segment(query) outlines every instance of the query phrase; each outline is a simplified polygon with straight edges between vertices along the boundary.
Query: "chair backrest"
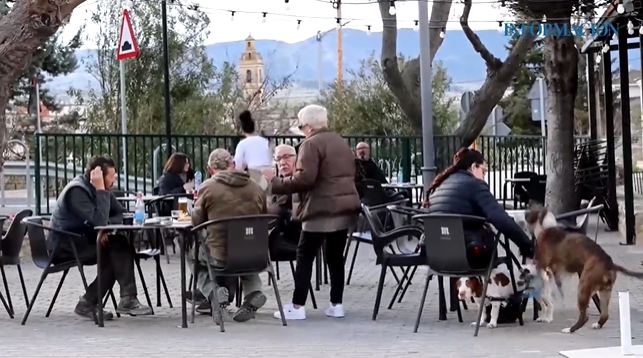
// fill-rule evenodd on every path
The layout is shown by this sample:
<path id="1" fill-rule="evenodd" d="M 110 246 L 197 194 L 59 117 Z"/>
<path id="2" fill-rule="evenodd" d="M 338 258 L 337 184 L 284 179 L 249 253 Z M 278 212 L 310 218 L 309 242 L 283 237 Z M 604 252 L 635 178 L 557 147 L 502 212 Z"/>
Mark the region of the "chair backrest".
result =
<path id="1" fill-rule="evenodd" d="M 370 206 L 374 206 L 384 204 L 387 200 L 387 196 L 385 191 L 380 182 L 376 180 L 370 179 L 366 179 L 356 183 L 358 190 L 362 195 L 362 200 L 366 205 Z"/>
<path id="2" fill-rule="evenodd" d="M 522 183 L 524 182 L 518 182 L 513 185 L 513 193 L 514 197 L 520 197 L 522 203 L 529 203 L 528 192 L 528 182 Z M 522 172 L 517 172 L 513 174 L 513 179 L 530 179 L 539 175 L 536 172 L 524 171 Z"/>
<path id="3" fill-rule="evenodd" d="M 224 225 L 227 233 L 227 255 L 225 271 L 234 272 L 262 271 L 266 269 L 270 261 L 269 252 L 269 231 L 271 224 L 278 216 L 272 215 L 248 215 L 213 221 L 211 225 Z"/>
<path id="4" fill-rule="evenodd" d="M 15 258 L 19 258 L 26 231 L 26 226 L 23 222 L 23 219 L 34 214 L 31 209 L 25 209 L 16 214 L 6 234 L 5 234 L 0 242 L 0 255 Z"/>
<path id="5" fill-rule="evenodd" d="M 527 188 L 529 199 L 539 203 L 544 204 L 546 189 L 546 183 L 547 175 L 538 175 L 531 178 L 529 184 Z"/>
<path id="6" fill-rule="evenodd" d="M 384 227 L 378 215 L 378 211 L 372 211 L 367 204 L 361 204 L 362 211 L 362 215 L 369 231 L 370 231 L 374 241 L 375 241 L 375 238 L 381 236 L 384 232 Z"/>
<path id="7" fill-rule="evenodd" d="M 47 240 L 44 229 L 42 228 L 43 220 L 40 216 L 32 216 L 24 219 L 23 221 L 27 227 L 27 234 L 29 241 L 32 259 L 35 265 L 44 269 L 47 265 L 49 261 L 49 252 L 47 248 Z"/>
<path id="8" fill-rule="evenodd" d="M 160 189 L 158 186 L 154 186 L 156 187 L 153 187 L 152 194 L 153 195 L 159 195 Z"/>
<path id="9" fill-rule="evenodd" d="M 467 247 L 465 239 L 464 222 L 477 221 L 483 223 L 487 220 L 480 217 L 451 214 L 424 214 L 414 217 L 417 219 L 423 219 L 425 240 L 424 241 L 428 264 L 431 269 L 438 273 L 451 274 L 463 274 L 474 271 L 471 267 L 467 258 Z"/>

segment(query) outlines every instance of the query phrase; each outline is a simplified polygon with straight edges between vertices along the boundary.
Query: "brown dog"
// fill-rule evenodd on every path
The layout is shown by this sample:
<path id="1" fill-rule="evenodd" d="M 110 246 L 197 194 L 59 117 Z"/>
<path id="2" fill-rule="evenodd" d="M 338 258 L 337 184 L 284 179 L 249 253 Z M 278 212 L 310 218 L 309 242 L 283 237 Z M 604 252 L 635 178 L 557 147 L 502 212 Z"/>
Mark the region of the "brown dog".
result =
<path id="1" fill-rule="evenodd" d="M 561 276 L 568 273 L 579 275 L 579 282 L 577 302 L 579 313 L 578 321 L 571 327 L 563 329 L 563 333 L 570 333 L 574 332 L 586 324 L 589 319 L 587 312 L 590 299 L 594 293 L 598 293 L 601 304 L 601 313 L 598 322 L 593 324 L 592 328 L 601 329 L 608 319 L 611 293 L 618 272 L 643 280 L 643 273 L 630 271 L 614 263 L 611 257 L 596 243 L 585 235 L 577 233 L 570 233 L 558 225 L 554 216 L 546 208 L 532 207 L 526 214 L 526 222 L 530 230 L 536 237 L 535 263 L 538 269 L 543 270 L 549 268 L 553 273 L 556 282 L 560 289 Z"/>

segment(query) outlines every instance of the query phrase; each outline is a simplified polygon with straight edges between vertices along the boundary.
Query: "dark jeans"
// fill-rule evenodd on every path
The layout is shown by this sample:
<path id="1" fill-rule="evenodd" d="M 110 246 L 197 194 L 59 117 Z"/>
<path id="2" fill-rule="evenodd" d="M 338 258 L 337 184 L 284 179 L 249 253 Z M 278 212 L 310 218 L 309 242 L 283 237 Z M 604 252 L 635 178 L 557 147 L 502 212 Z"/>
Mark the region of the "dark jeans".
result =
<path id="1" fill-rule="evenodd" d="M 312 274 L 313 262 L 321 246 L 326 242 L 326 248 L 325 255 L 331 280 L 330 301 L 333 304 L 341 304 L 343 299 L 344 281 L 344 261 L 343 254 L 347 239 L 348 230 L 342 230 L 328 233 L 320 232 L 310 232 L 302 231 L 297 250 L 297 257 L 295 277 L 295 288 L 292 301 L 293 305 L 305 305 L 310 286 L 310 283 Z"/>
<path id="2" fill-rule="evenodd" d="M 121 235 L 111 235 L 105 245 L 100 246 L 101 250 L 101 298 L 105 296 L 118 280 L 120 287 L 120 296 L 124 297 L 137 295 L 137 291 L 134 267 L 134 251 L 127 238 Z M 88 287 L 88 289 L 84 296 L 86 300 L 97 305 L 98 276 Z M 96 246 L 93 247 L 89 246 L 80 256 L 84 259 L 90 257 L 96 257 Z M 59 260 L 74 260 L 73 253 L 66 252 L 62 252 L 57 258 Z M 93 250 L 92 254 L 89 250 Z"/>

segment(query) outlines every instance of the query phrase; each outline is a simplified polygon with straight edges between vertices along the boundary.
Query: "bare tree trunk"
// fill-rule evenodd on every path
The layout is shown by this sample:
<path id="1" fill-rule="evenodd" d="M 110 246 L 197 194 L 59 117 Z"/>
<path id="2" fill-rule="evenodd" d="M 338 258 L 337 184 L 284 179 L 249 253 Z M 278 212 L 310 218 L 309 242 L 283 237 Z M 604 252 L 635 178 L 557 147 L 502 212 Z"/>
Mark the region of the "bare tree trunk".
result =
<path id="1" fill-rule="evenodd" d="M 390 1 L 380 1 L 379 6 L 383 24 L 382 40 L 381 63 L 383 74 L 389 88 L 399 102 L 400 107 L 415 129 L 421 132 L 422 128 L 422 121 L 420 95 L 420 58 L 411 59 L 405 66 L 404 71 L 400 71 L 398 64 L 397 51 L 397 20 L 396 15 L 389 15 Z M 443 41 L 440 33 L 446 26 L 452 4 L 452 0 L 433 2 L 429 23 L 430 29 L 431 63 Z"/>
<path id="2" fill-rule="evenodd" d="M 578 64 L 578 51 L 574 46 L 574 38 L 570 36 L 546 36 L 544 40 L 545 75 L 548 87 L 547 140 L 546 173 L 547 171 L 546 196 L 545 201 L 551 211 L 557 214 L 575 210 L 577 203 L 576 194 L 569 188 L 574 188 L 574 160 L 573 156 L 574 140 L 574 104 L 578 88 L 577 68 Z M 565 21 L 569 27 L 570 18 Z"/>
<path id="3" fill-rule="evenodd" d="M 494 56 L 490 52 L 469 26 L 468 19 L 472 4 L 471 0 L 465 0 L 463 13 L 460 22 L 464 32 L 474 48 L 486 63 L 487 67 L 487 77 L 483 85 L 476 93 L 469 112 L 454 134 L 459 137 L 459 142 L 454 146 L 444 146 L 436 147 L 436 162 L 439 166 L 443 166 L 449 161 L 453 153 L 459 147 L 471 145 L 479 135 L 483 128 L 490 113 L 503 96 L 513 77 L 524 61 L 529 50 L 533 44 L 536 37 L 529 33 L 520 38 L 504 62 Z M 419 98 L 420 84 L 419 58 L 412 59 L 401 74 L 398 67 L 396 42 L 397 38 L 397 25 L 396 16 L 389 15 L 390 1 L 380 1 L 379 5 L 383 23 L 382 52 L 381 60 L 384 77 L 390 90 L 396 98 L 403 112 L 418 131 L 422 130 L 421 106 Z M 430 22 L 431 62 L 443 41 L 439 34 L 446 25 L 448 19 L 452 1 L 448 0 L 433 3 Z"/>
<path id="4" fill-rule="evenodd" d="M 17 0 L 14 4 L 12 10 L 0 20 L 0 150 L 5 153 L 7 138 L 7 122 L 6 113 L 7 105 L 11 97 L 13 87 L 23 70 L 31 60 L 34 52 L 48 40 L 58 29 L 62 24 L 64 19 L 68 18 L 76 7 L 86 0 Z M 5 161 L 0 154 L 0 169 Z"/>

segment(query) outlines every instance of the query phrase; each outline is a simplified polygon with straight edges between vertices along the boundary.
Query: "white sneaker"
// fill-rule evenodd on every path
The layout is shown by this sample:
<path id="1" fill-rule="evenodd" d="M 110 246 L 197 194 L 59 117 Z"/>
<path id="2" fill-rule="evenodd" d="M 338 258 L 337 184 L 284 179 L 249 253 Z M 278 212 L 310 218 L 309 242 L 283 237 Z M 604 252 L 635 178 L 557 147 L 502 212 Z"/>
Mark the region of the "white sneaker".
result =
<path id="1" fill-rule="evenodd" d="M 301 307 L 297 309 L 294 308 L 292 304 L 288 303 L 283 306 L 284 313 L 286 320 L 305 320 L 306 318 L 305 307 Z M 277 311 L 272 315 L 276 319 L 281 319 L 281 315 L 279 311 Z"/>
<path id="2" fill-rule="evenodd" d="M 331 317 L 338 318 L 342 318 L 345 316 L 345 312 L 342 304 L 338 304 L 333 306 L 334 305 L 330 304 L 329 305 L 325 312 L 326 316 Z"/>

